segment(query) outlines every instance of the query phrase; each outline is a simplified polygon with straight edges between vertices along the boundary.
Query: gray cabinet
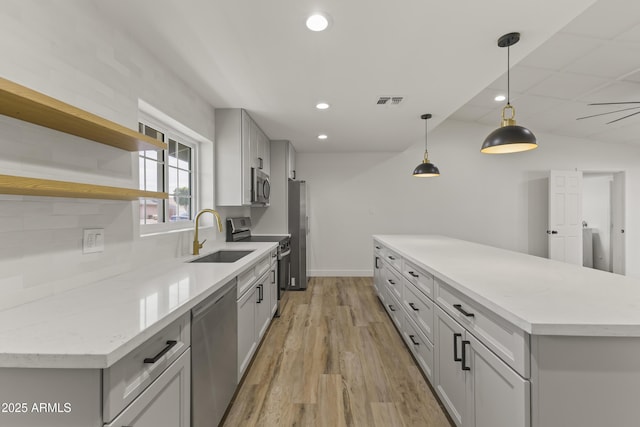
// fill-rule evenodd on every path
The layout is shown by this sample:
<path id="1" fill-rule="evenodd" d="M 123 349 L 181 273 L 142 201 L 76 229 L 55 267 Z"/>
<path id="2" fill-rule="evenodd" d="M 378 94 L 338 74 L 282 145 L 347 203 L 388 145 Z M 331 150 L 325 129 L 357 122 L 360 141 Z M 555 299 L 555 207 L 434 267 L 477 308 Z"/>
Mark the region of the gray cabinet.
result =
<path id="1" fill-rule="evenodd" d="M 237 301 L 238 307 L 237 311 L 238 317 L 238 380 L 240 381 L 254 353 L 257 346 L 256 333 L 256 312 L 255 308 L 258 291 L 256 287 L 252 287 Z"/>

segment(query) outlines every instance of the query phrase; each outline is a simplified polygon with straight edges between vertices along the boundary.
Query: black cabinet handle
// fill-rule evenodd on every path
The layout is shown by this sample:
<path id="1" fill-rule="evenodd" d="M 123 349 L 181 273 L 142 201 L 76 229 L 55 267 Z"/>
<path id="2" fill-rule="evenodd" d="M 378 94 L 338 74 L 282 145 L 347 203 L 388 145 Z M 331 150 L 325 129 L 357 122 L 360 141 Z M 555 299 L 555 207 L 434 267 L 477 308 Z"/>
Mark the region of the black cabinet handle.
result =
<path id="1" fill-rule="evenodd" d="M 558 234 L 558 231 L 556 230 L 547 230 L 547 232 L 546 230 L 547 234 L 552 235 Z"/>
<path id="2" fill-rule="evenodd" d="M 375 248 L 379 250 L 380 249 L 382 248 L 379 246 L 375 246 Z"/>
<path id="3" fill-rule="evenodd" d="M 391 260 L 395 260 L 396 258 L 392 256 L 388 256 L 389 259 Z"/>
<path id="4" fill-rule="evenodd" d="M 463 371 L 469 371 L 470 367 L 466 365 L 466 356 L 467 354 L 466 349 L 466 345 L 470 344 L 470 341 L 464 340 L 462 342 L 462 354 L 461 367 Z"/>
<path id="5" fill-rule="evenodd" d="M 415 305 L 416 304 L 412 303 L 407 304 L 415 311 L 419 311 L 419 309 L 415 307 Z"/>
<path id="6" fill-rule="evenodd" d="M 257 303 L 261 303 L 263 299 L 263 293 L 262 289 L 263 285 L 262 284 L 258 284 L 260 285 L 257 285 L 258 293 L 258 299 Z"/>
<path id="7" fill-rule="evenodd" d="M 274 284 L 276 283 L 276 272 L 275 270 L 271 270 L 272 275 L 272 279 L 271 283 Z"/>
<path id="8" fill-rule="evenodd" d="M 409 337 L 412 343 L 417 346 L 421 344 L 420 343 L 415 341 L 414 339 L 414 335 L 409 335 Z"/>
<path id="9" fill-rule="evenodd" d="M 467 312 L 467 311 L 463 309 L 461 304 L 455 304 L 452 306 L 465 316 L 468 317 L 473 317 L 476 315 L 473 313 Z"/>
<path id="10" fill-rule="evenodd" d="M 454 356 L 454 361 L 460 361 L 463 359 L 462 358 L 458 356 L 458 339 L 456 338 L 461 338 L 463 334 L 459 333 L 454 333 L 453 336 L 453 344 L 454 350 L 453 348 Z"/>
<path id="11" fill-rule="evenodd" d="M 259 169 L 261 169 L 262 171 L 263 167 L 263 159 L 259 157 L 258 156 L 259 164 Z"/>
<path id="12" fill-rule="evenodd" d="M 378 265 L 379 257 L 376 256 L 375 259 L 375 268 L 378 269 L 380 268 L 379 263 Z"/>
<path id="13" fill-rule="evenodd" d="M 408 274 L 410 274 L 412 277 L 417 278 L 420 276 L 412 271 L 409 271 Z"/>
<path id="14" fill-rule="evenodd" d="M 293 178 L 295 181 L 296 177 L 296 172 L 297 171 L 293 170 Z"/>
<path id="15" fill-rule="evenodd" d="M 166 346 L 157 354 L 152 358 L 146 358 L 142 361 L 146 364 L 153 364 L 155 363 L 165 354 L 178 343 L 174 340 L 169 340 L 167 341 L 166 342 Z"/>
<path id="16" fill-rule="evenodd" d="M 394 309 L 392 305 L 388 305 L 389 309 L 393 312 L 397 311 L 395 309 L 395 307 Z"/>
<path id="17" fill-rule="evenodd" d="M 395 285 L 396 284 L 393 280 L 389 279 L 388 278 L 388 282 L 392 285 Z"/>

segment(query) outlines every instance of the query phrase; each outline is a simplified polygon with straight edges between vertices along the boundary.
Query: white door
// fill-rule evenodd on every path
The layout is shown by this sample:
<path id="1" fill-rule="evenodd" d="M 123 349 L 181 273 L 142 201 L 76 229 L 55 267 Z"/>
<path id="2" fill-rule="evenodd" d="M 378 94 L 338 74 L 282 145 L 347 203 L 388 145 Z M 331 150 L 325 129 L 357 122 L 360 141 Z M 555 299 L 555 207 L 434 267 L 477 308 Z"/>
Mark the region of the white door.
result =
<path id="1" fill-rule="evenodd" d="M 625 275 L 626 265 L 625 259 L 626 255 L 625 246 L 625 172 L 614 173 L 611 191 L 611 219 L 612 223 L 611 236 L 611 252 L 612 272 Z"/>
<path id="2" fill-rule="evenodd" d="M 549 258 L 582 266 L 583 259 L 582 248 L 582 172 L 576 171 L 551 171 L 549 179 L 549 224 L 547 232 L 548 236 Z"/>

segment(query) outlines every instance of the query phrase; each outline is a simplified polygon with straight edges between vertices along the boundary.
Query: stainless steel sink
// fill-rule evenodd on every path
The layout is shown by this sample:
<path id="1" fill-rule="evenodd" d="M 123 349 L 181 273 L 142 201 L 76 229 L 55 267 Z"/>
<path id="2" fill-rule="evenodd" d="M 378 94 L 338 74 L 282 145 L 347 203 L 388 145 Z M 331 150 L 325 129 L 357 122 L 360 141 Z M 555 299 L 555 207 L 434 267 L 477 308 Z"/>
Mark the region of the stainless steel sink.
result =
<path id="1" fill-rule="evenodd" d="M 253 250 L 221 250 L 196 259 L 189 262 L 196 262 L 219 263 L 231 263 L 235 262 L 249 254 L 253 252 Z"/>

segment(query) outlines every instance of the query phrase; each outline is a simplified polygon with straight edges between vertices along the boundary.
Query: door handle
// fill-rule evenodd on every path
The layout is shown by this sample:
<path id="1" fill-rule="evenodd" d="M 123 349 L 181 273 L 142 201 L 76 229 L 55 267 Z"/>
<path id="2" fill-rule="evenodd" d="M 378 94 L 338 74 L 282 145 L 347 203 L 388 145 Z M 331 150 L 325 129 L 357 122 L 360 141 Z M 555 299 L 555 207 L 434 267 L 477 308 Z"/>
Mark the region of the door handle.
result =
<path id="1" fill-rule="evenodd" d="M 476 315 L 473 313 L 467 312 L 467 311 L 463 309 L 461 304 L 454 304 L 453 307 L 465 316 L 468 317 L 473 317 Z"/>
<path id="2" fill-rule="evenodd" d="M 389 304 L 388 306 L 391 311 L 394 312 L 396 311 L 394 307 L 393 309 L 393 306 Z"/>
<path id="3" fill-rule="evenodd" d="M 272 276 L 272 282 L 270 283 L 275 284 L 276 282 L 276 273 L 275 275 L 276 271 L 275 270 L 271 270 Z"/>
<path id="4" fill-rule="evenodd" d="M 412 343 L 417 346 L 421 344 L 420 343 L 415 341 L 414 336 L 415 335 L 409 335 L 409 337 Z"/>
<path id="5" fill-rule="evenodd" d="M 556 230 L 547 230 L 546 233 L 550 235 L 553 235 L 558 234 L 558 231 Z"/>
<path id="6" fill-rule="evenodd" d="M 409 271 L 408 274 L 415 278 L 417 278 L 420 276 L 412 271 Z"/>
<path id="7" fill-rule="evenodd" d="M 415 304 L 413 303 L 408 303 L 409 306 L 415 311 L 419 311 L 419 309 L 415 307 Z"/>
<path id="8" fill-rule="evenodd" d="M 388 282 L 392 285 L 395 285 L 396 284 L 393 280 L 389 279 L 388 278 Z"/>
<path id="9" fill-rule="evenodd" d="M 470 367 L 466 365 L 466 357 L 467 353 L 466 350 L 466 345 L 470 345 L 470 341 L 464 340 L 462 342 L 462 352 L 461 369 L 464 371 L 469 371 Z"/>
<path id="10" fill-rule="evenodd" d="M 262 171 L 263 167 L 263 159 L 259 157 L 258 156 L 259 164 L 259 169 L 261 169 Z"/>
<path id="11" fill-rule="evenodd" d="M 146 358 L 142 361 L 146 364 L 153 364 L 155 363 L 165 354 L 178 343 L 174 340 L 168 340 L 170 341 L 166 341 L 166 346 L 157 354 L 154 357 L 150 358 Z"/>
<path id="12" fill-rule="evenodd" d="M 381 268 L 380 267 L 378 263 L 379 259 L 376 255 L 375 260 L 375 268 L 377 269 Z"/>
<path id="13" fill-rule="evenodd" d="M 454 333 L 453 336 L 453 342 L 454 350 L 453 348 L 454 354 L 454 361 L 460 361 L 463 359 L 462 358 L 458 356 L 458 347 L 457 342 L 458 342 L 457 338 L 461 338 L 463 334 L 459 333 Z"/>

